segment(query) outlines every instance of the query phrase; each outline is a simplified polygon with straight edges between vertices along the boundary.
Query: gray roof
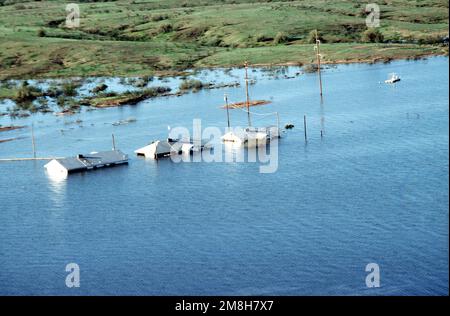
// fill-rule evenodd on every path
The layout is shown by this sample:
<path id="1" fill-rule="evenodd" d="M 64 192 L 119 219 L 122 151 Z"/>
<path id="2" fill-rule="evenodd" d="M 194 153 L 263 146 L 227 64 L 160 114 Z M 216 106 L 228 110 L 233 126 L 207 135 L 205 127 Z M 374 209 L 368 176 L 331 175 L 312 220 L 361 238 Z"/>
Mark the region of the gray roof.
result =
<path id="1" fill-rule="evenodd" d="M 76 157 L 71 157 L 60 159 L 56 159 L 59 163 L 69 171 L 80 170 L 99 166 L 109 164 L 115 164 L 115 163 L 128 161 L 128 156 L 119 150 L 115 150 L 111 151 L 107 151 L 88 154 L 77 155 Z"/>

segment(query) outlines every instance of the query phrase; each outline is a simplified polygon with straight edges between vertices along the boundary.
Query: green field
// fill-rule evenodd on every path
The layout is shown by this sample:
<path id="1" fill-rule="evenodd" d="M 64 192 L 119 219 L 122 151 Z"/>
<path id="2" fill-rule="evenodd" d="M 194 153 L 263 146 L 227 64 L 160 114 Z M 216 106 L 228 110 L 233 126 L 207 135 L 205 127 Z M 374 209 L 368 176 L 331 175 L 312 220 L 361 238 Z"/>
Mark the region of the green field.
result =
<path id="1" fill-rule="evenodd" d="M 68 29 L 65 25 L 67 1 L 34 1 L 0 0 L 0 79 L 83 76 L 137 76 L 155 74 L 172 74 L 189 68 L 219 66 L 228 67 L 242 64 L 246 59 L 253 64 L 308 64 L 313 62 L 315 54 L 309 37 L 312 30 L 318 29 L 323 39 L 322 52 L 325 63 L 388 60 L 396 58 L 413 58 L 430 55 L 448 54 L 448 46 L 442 44 L 443 38 L 448 35 L 448 1 L 434 0 L 413 1 L 405 0 L 385 0 L 377 2 L 381 9 L 381 24 L 379 29 L 383 38 L 376 43 L 372 43 L 361 36 L 366 30 L 364 9 L 366 2 L 348 0 L 332 1 L 316 0 L 285 1 L 255 0 L 126 0 L 100 2 L 78 1 L 81 13 L 80 28 Z"/>

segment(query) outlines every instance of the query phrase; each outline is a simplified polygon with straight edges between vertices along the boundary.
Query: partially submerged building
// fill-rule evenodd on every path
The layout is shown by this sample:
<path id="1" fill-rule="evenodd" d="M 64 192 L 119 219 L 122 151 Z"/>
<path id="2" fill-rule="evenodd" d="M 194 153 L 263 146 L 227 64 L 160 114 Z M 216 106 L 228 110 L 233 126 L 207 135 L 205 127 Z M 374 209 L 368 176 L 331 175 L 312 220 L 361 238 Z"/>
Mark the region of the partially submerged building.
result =
<path id="1" fill-rule="evenodd" d="M 128 156 L 119 150 L 111 150 L 113 151 L 93 152 L 89 154 L 78 154 L 78 156 L 59 159 L 54 159 L 44 166 L 49 174 L 59 176 L 65 176 L 71 173 L 86 171 L 95 169 L 115 166 L 128 163 Z"/>
<path id="2" fill-rule="evenodd" d="M 230 131 L 221 137 L 222 141 L 232 143 L 238 146 L 255 147 L 264 146 L 268 143 L 275 138 L 281 138 L 280 129 L 276 126 L 270 126 L 268 127 L 248 127 L 244 129 Z"/>
<path id="3" fill-rule="evenodd" d="M 136 150 L 135 153 L 139 156 L 143 156 L 147 158 L 159 159 L 160 158 L 184 153 L 185 154 L 190 154 L 203 151 L 204 149 L 208 149 L 212 147 L 208 140 L 202 140 L 198 143 L 193 141 L 192 139 L 186 140 L 178 140 L 169 138 L 169 139 L 160 141 L 160 140 L 152 142 L 151 144 Z"/>

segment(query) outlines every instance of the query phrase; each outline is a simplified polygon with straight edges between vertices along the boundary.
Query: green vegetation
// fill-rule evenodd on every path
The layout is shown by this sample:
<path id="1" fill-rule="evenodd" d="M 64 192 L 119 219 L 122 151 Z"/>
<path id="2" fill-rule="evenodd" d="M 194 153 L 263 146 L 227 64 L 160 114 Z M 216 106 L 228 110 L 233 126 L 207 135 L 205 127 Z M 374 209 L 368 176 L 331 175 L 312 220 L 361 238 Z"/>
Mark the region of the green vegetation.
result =
<path id="1" fill-rule="evenodd" d="M 107 1 L 80 0 L 81 21 L 79 28 L 66 28 L 65 23 L 67 1 L 58 0 L 29 2 L 18 0 L 0 0 L 0 79 L 15 78 L 107 76 L 129 76 L 168 75 L 180 72 L 188 68 L 200 67 L 241 65 L 246 58 L 253 64 L 310 64 L 314 58 L 310 43 L 315 41 L 315 29 L 319 29 L 319 37 L 324 44 L 322 50 L 325 63 L 382 60 L 386 58 L 404 58 L 448 53 L 448 46 L 442 45 L 443 38 L 448 35 L 448 0 L 411 1 L 407 0 L 386 0 L 378 1 L 381 11 L 381 26 L 375 30 L 368 30 L 365 24 L 365 3 L 357 0 L 326 1 L 288 0 L 128 0 Z"/>
<path id="2" fill-rule="evenodd" d="M 209 84 L 205 84 L 202 82 L 198 80 L 192 79 L 187 79 L 183 81 L 182 81 L 179 88 L 181 90 L 179 91 L 184 91 L 191 90 L 194 92 L 198 91 L 206 87 L 208 87 L 211 85 Z"/>
<path id="3" fill-rule="evenodd" d="M 15 93 L 14 99 L 17 103 L 21 103 L 28 102 L 35 100 L 37 97 L 42 96 L 42 91 L 39 89 L 35 87 L 29 85 L 27 81 L 24 81 L 20 87 L 16 90 L 16 95 Z"/>
<path id="4" fill-rule="evenodd" d="M 62 91 L 65 96 L 73 97 L 77 95 L 78 94 L 77 90 L 81 85 L 81 83 L 79 82 L 75 82 L 69 81 L 71 82 L 65 82 L 62 86 Z"/>
<path id="5" fill-rule="evenodd" d="M 4 81 L 0 83 L 0 100 L 7 99 L 14 101 L 15 105 L 13 108 L 9 108 L 8 112 L 9 115 L 14 116 L 22 115 L 29 112 L 31 113 L 40 112 L 44 113 L 51 112 L 47 98 L 54 98 L 55 103 L 64 110 L 70 110 L 74 111 L 79 109 L 79 105 L 75 99 L 78 94 L 78 89 L 81 85 L 81 81 L 77 80 L 64 81 L 59 85 L 52 84 L 48 88 L 44 90 L 36 86 L 31 85 L 26 79 L 20 83 L 8 81 Z"/>
<path id="6" fill-rule="evenodd" d="M 46 34 L 45 30 L 41 28 L 42 29 L 39 29 L 37 34 L 39 38 L 40 37 L 45 37 L 46 35 Z"/>
<path id="7" fill-rule="evenodd" d="M 97 94 L 97 93 L 105 91 L 108 87 L 106 84 L 102 83 L 103 84 L 100 84 L 93 88 L 91 92 L 95 94 Z"/>
<path id="8" fill-rule="evenodd" d="M 273 43 L 275 45 L 285 43 L 287 43 L 289 39 L 287 34 L 283 32 L 278 32 L 275 37 Z"/>
<path id="9" fill-rule="evenodd" d="M 362 36 L 362 40 L 363 42 L 372 43 L 380 43 L 384 41 L 384 37 L 382 33 L 377 29 L 373 28 L 370 28 L 363 32 Z"/>
<path id="10" fill-rule="evenodd" d="M 115 93 L 109 93 L 99 94 L 95 96 L 83 99 L 80 103 L 86 106 L 91 106 L 99 108 L 112 107 L 120 106 L 125 104 L 129 105 L 133 105 L 143 100 L 169 94 L 171 90 L 167 87 L 154 87 L 150 88 L 147 88 L 141 91 L 127 91 L 123 93 L 119 94 Z"/>
<path id="11" fill-rule="evenodd" d="M 321 32 L 317 30 L 312 30 L 309 34 L 307 40 L 307 42 L 311 44 L 315 44 L 317 39 L 318 40 L 320 40 L 322 44 L 323 42 L 324 44 L 325 40 L 323 37 L 322 32 Z"/>

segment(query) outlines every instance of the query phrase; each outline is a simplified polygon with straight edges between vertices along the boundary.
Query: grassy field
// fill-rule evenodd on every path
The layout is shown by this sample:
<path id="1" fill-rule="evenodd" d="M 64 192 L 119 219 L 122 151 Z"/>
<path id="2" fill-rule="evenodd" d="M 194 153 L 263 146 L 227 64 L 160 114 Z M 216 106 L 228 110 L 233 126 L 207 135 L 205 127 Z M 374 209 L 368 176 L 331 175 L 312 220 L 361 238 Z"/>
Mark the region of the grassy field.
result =
<path id="1" fill-rule="evenodd" d="M 407 0 L 389 0 L 377 1 L 381 10 L 380 43 L 372 43 L 362 37 L 367 28 L 365 22 L 365 2 L 353 0 L 325 1 L 215 0 L 124 0 L 101 2 L 78 1 L 81 13 L 80 27 L 73 29 L 65 28 L 66 1 L 41 1 L 27 2 L 15 0 L 0 0 L 0 79 L 84 76 L 137 76 L 155 74 L 172 74 L 189 68 L 219 66 L 228 67 L 242 64 L 246 59 L 253 64 L 308 64 L 313 62 L 314 51 L 310 42 L 310 31 L 318 29 L 323 39 L 322 53 L 325 63 L 388 60 L 396 58 L 414 58 L 429 55 L 448 54 L 448 46 L 442 45 L 442 38 L 448 35 L 448 1 L 436 0 L 411 1 Z"/>

